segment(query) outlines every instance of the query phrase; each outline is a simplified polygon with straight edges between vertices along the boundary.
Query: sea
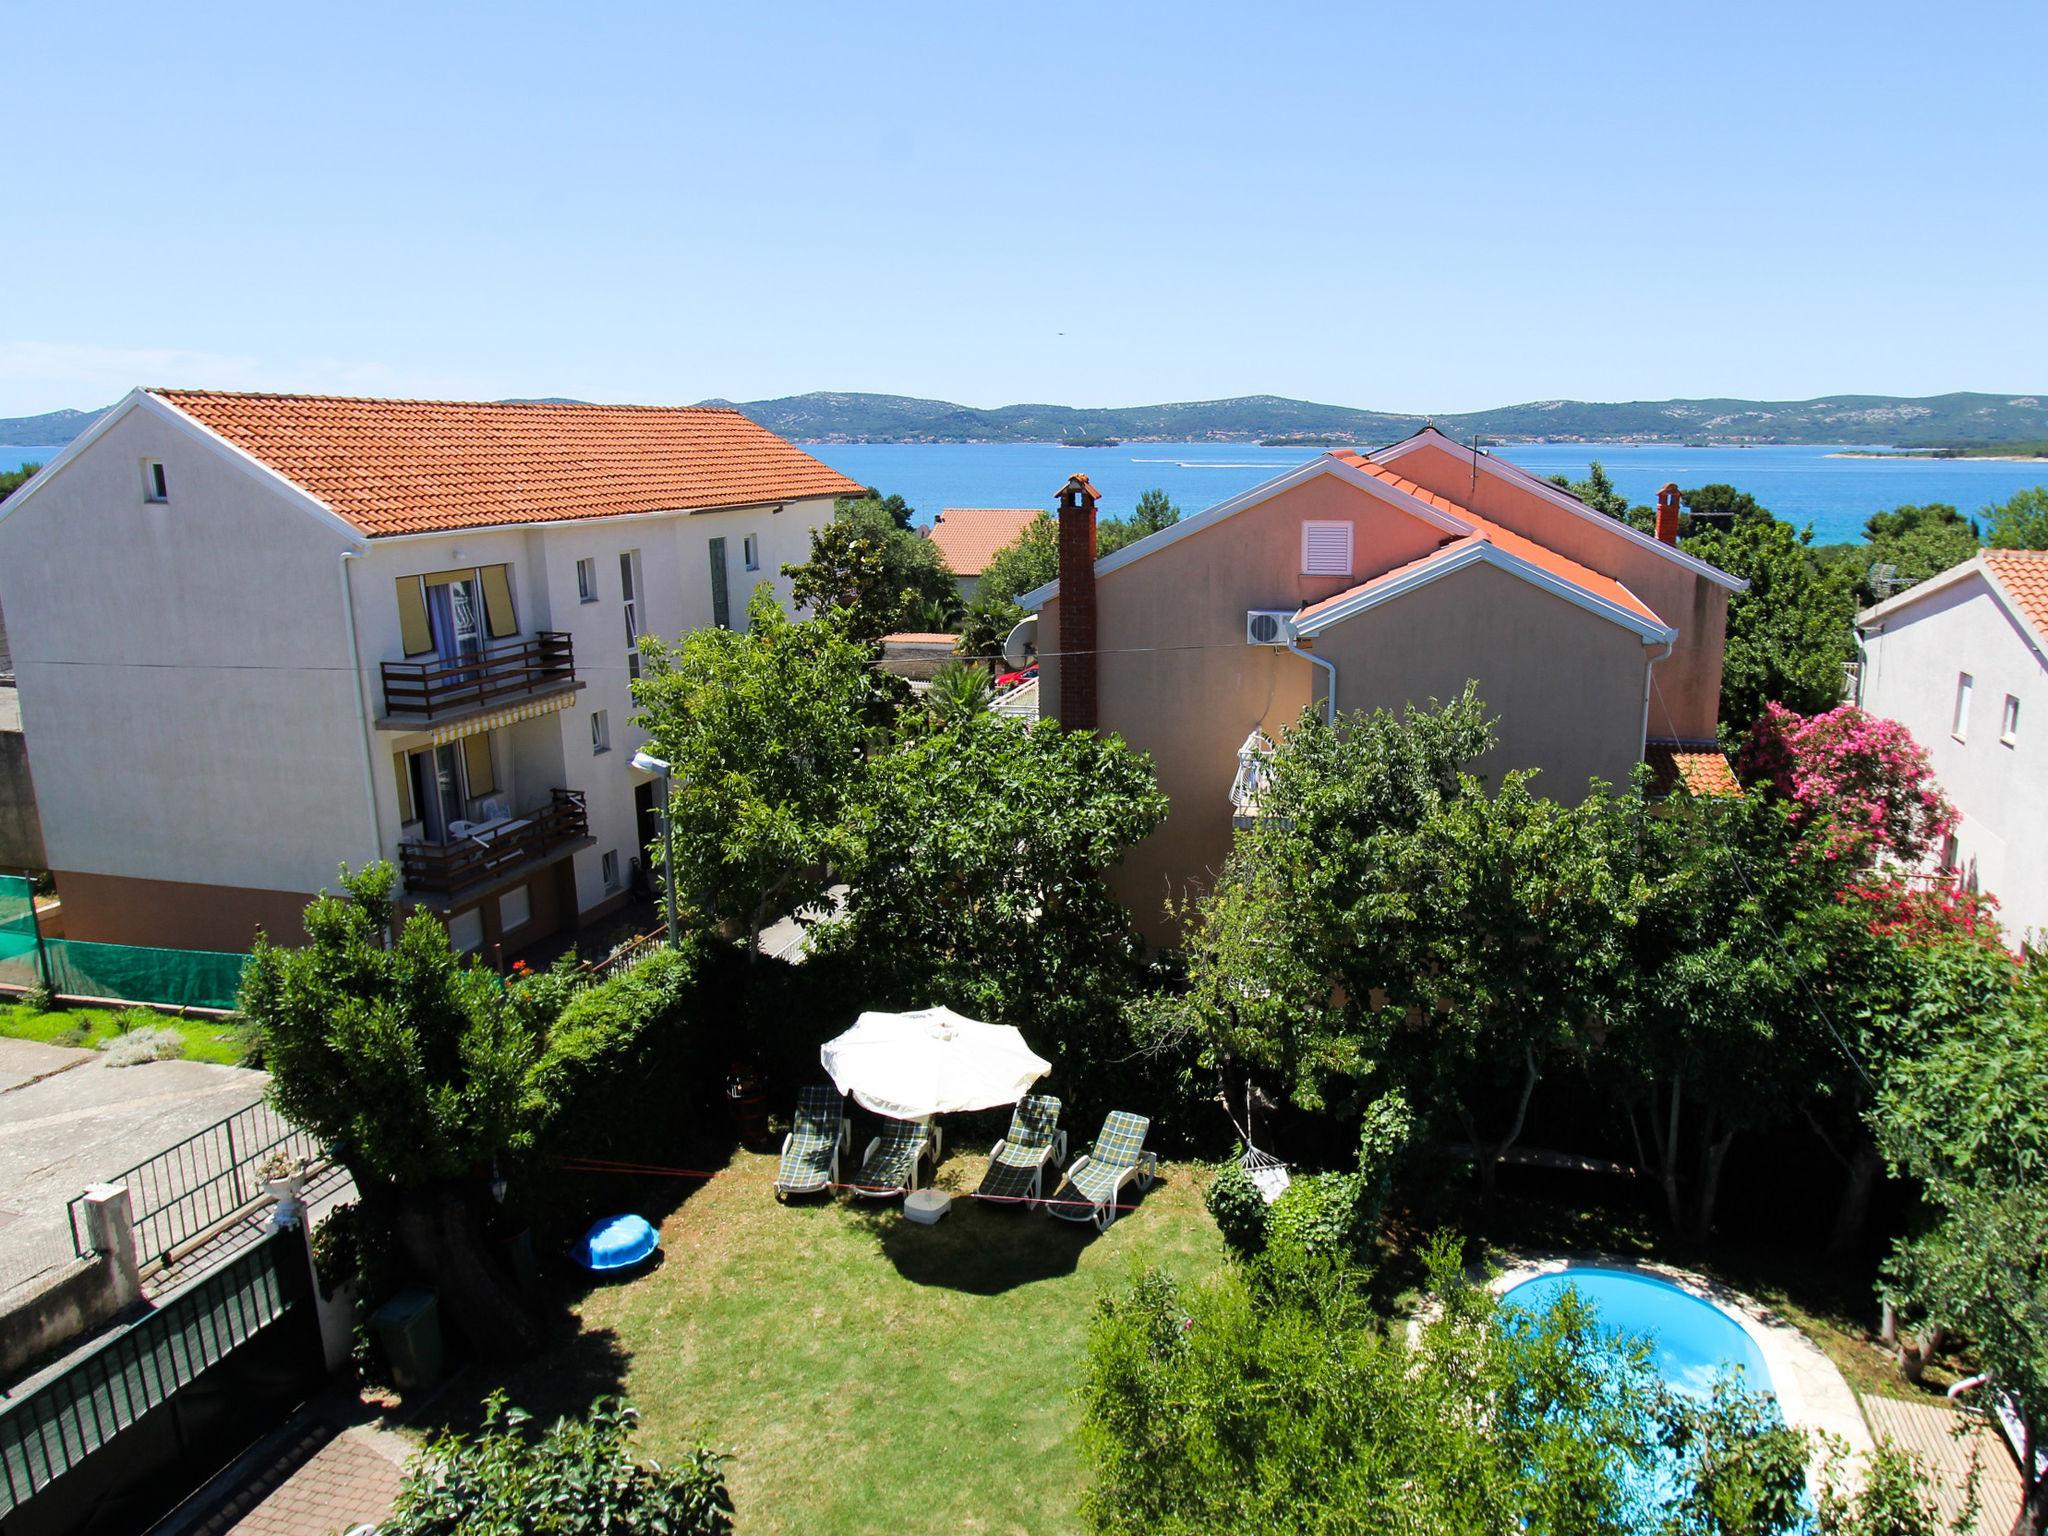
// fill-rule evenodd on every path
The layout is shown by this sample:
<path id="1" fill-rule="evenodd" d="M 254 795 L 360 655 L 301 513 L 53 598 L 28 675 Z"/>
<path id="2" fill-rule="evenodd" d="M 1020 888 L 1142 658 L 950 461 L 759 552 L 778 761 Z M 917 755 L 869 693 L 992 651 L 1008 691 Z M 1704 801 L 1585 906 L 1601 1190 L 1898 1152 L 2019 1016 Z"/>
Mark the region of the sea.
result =
<path id="1" fill-rule="evenodd" d="M 1630 502 L 1648 505 L 1668 481 L 1685 488 L 1724 482 L 1749 493 L 1780 518 L 1813 528 L 1816 543 L 1858 542 L 1870 514 L 1907 504 L 1946 503 L 1973 517 L 2024 488 L 2048 483 L 2048 463 L 1846 457 L 1838 446 L 1700 447 L 1578 443 L 1510 444 L 1488 450 L 1540 474 L 1582 479 L 1597 459 Z M 905 497 L 925 524 L 948 506 L 1051 507 L 1056 492 L 1071 474 L 1084 471 L 1101 494 L 1103 515 L 1126 515 L 1146 489 L 1161 488 L 1186 515 L 1242 492 L 1313 456 L 1317 450 L 1220 443 L 1130 443 L 1112 448 L 1065 448 L 1055 444 L 875 444 L 805 444 L 806 451 L 860 482 Z"/>
<path id="2" fill-rule="evenodd" d="M 1685 488 L 1724 482 L 1749 493 L 1779 517 L 1811 528 L 1818 543 L 1857 542 L 1871 513 L 1907 504 L 1946 503 L 1971 516 L 2027 487 L 2048 484 L 2048 463 L 1838 456 L 1845 450 L 1828 446 L 1691 447 L 1626 444 L 1544 443 L 1508 445 L 1489 450 L 1540 474 L 1582 479 L 1596 459 L 1631 502 L 1648 505 L 1667 481 Z M 1104 515 L 1126 515 L 1146 489 L 1162 488 L 1186 515 L 1242 492 L 1313 456 L 1315 450 L 1223 443 L 1133 443 L 1107 448 L 1064 448 L 1055 443 L 955 444 L 804 444 L 810 453 L 860 482 L 905 497 L 925 525 L 947 506 L 1050 507 L 1058 489 L 1072 473 L 1085 472 L 1101 494 Z M 53 457 L 57 448 L 0 445 L 0 472 Z"/>

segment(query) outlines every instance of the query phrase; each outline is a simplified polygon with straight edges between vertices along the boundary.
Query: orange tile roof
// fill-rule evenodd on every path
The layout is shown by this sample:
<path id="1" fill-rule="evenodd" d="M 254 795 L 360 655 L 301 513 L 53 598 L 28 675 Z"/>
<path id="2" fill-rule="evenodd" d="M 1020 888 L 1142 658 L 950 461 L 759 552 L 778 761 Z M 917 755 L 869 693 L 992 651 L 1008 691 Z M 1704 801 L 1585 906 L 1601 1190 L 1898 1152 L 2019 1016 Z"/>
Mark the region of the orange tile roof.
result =
<path id="1" fill-rule="evenodd" d="M 1645 761 L 1651 769 L 1651 792 L 1667 796 L 1681 784 L 1693 795 L 1739 798 L 1744 792 L 1725 755 L 1716 743 L 1662 740 L 1651 740 L 1645 744 Z"/>
<path id="2" fill-rule="evenodd" d="M 1496 523 L 1383 467 L 1352 450 L 1336 450 L 1330 455 L 1428 504 L 1475 529 L 1473 537 L 1508 552 L 1546 572 L 1658 625 L 1665 622 L 1623 584 Z M 1456 540 L 1459 547 L 1468 541 Z"/>
<path id="3" fill-rule="evenodd" d="M 995 553 L 1018 540 L 1029 525 L 1047 512 L 1037 508 L 946 508 L 926 532 L 949 568 L 957 577 L 979 577 Z"/>
<path id="4" fill-rule="evenodd" d="M 860 493 L 860 485 L 729 408 L 393 400 L 152 389 L 153 394 L 289 479 L 367 535 L 383 536 L 671 510 L 696 510 Z"/>
<path id="5" fill-rule="evenodd" d="M 1982 553 L 1983 562 L 2013 603 L 2023 614 L 2042 642 L 2048 645 L 2048 551 L 1986 549 Z"/>
<path id="6" fill-rule="evenodd" d="M 893 644 L 916 645 L 938 645 L 957 646 L 961 638 L 959 634 L 947 632 L 897 632 L 880 636 L 880 643 L 885 646 Z"/>

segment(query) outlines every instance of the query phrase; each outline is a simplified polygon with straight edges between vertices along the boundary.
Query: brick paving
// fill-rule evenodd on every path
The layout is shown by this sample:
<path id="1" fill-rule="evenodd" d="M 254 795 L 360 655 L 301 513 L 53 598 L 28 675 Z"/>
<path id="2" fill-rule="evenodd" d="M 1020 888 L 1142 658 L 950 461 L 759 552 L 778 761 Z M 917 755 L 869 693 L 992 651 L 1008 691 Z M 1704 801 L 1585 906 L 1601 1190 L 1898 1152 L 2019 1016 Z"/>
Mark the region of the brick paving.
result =
<path id="1" fill-rule="evenodd" d="M 371 1406 L 338 1396 L 308 1409 L 262 1458 L 232 1474 L 232 1489 L 215 1497 L 202 1518 L 179 1524 L 180 1536 L 331 1536 L 386 1518 L 399 1490 L 404 1465 L 414 1448 L 413 1441 L 387 1427 Z"/>

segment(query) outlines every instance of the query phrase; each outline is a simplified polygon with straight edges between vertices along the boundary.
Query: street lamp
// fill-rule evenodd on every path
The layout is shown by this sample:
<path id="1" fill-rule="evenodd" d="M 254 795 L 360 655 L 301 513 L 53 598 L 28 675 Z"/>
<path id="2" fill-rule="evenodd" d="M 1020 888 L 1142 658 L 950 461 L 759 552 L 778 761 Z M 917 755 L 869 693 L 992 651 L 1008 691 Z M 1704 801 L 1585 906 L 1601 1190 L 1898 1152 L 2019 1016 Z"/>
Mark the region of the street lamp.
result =
<path id="1" fill-rule="evenodd" d="M 659 779 L 662 784 L 661 816 L 664 852 L 664 889 L 666 900 L 667 939 L 671 950 L 679 947 L 674 876 L 672 820 L 670 811 L 673 771 L 670 763 L 641 750 L 634 753 L 630 765 Z"/>

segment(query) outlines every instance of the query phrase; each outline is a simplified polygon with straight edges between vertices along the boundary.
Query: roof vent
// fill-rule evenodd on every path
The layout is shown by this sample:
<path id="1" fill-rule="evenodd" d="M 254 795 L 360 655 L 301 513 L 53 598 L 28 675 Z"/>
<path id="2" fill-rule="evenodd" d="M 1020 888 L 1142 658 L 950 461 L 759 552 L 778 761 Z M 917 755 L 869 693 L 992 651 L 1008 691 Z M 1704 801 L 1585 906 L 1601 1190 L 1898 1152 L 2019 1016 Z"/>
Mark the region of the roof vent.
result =
<path id="1" fill-rule="evenodd" d="M 1293 612 L 1288 610 L 1249 610 L 1246 616 L 1246 641 L 1250 645 L 1284 646 L 1293 638 Z"/>

